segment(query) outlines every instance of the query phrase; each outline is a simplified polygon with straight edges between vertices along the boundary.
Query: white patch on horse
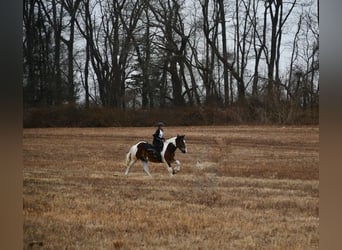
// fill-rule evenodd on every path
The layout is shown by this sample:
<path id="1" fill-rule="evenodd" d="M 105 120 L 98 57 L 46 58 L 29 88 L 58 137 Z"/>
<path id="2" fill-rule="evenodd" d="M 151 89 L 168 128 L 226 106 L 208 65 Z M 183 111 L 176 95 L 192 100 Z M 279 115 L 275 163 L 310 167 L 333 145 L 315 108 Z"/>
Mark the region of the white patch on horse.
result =
<path id="1" fill-rule="evenodd" d="M 163 161 L 164 163 L 165 161 L 164 156 L 167 148 L 170 143 L 172 143 L 176 148 L 176 137 L 171 137 L 173 138 L 170 138 L 164 142 L 163 148 L 161 153 Z"/>
<path id="2" fill-rule="evenodd" d="M 127 169 L 126 167 L 125 175 L 128 176 L 130 169 L 136 162 L 138 160 L 136 156 L 136 154 L 138 150 L 138 146 L 140 143 L 144 143 L 144 141 L 141 141 L 132 146 L 126 156 L 126 163 Z M 145 167 L 144 168 L 145 170 Z M 146 170 L 145 171 L 146 173 Z"/>

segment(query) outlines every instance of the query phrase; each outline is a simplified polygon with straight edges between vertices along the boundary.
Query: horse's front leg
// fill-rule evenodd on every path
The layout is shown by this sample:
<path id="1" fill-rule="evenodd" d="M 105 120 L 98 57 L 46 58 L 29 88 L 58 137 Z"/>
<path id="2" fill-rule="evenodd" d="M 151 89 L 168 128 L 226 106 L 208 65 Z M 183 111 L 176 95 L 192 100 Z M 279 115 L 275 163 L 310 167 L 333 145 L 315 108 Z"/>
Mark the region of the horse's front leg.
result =
<path id="1" fill-rule="evenodd" d="M 180 171 L 180 162 L 177 160 L 175 160 L 176 167 L 175 165 L 174 170 L 175 173 Z"/>
<path id="2" fill-rule="evenodd" d="M 164 163 L 166 163 L 166 167 L 168 171 L 170 176 L 173 176 L 175 173 L 171 166 L 171 163 L 167 161 Z"/>

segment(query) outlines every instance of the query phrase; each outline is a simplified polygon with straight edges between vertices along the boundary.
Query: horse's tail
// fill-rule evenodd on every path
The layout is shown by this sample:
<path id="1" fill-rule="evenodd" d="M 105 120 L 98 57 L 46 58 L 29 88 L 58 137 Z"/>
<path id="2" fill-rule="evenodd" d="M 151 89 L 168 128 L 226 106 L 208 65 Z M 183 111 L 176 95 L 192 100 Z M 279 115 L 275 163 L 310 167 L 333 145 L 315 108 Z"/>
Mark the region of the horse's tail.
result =
<path id="1" fill-rule="evenodd" d="M 126 165 L 131 164 L 129 163 L 136 160 L 136 154 L 138 150 L 138 145 L 143 142 L 140 142 L 136 144 L 131 147 L 126 155 Z"/>
<path id="2" fill-rule="evenodd" d="M 131 160 L 131 149 L 126 155 L 126 165 L 128 165 Z"/>

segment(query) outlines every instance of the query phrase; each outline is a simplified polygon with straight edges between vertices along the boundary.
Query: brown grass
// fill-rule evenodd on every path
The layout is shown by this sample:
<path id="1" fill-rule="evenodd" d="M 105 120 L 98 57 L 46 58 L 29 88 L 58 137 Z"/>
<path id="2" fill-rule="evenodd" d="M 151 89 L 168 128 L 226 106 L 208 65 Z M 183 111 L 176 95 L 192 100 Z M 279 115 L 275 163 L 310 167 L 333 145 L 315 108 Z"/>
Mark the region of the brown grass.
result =
<path id="1" fill-rule="evenodd" d="M 266 126 L 204 127 L 165 127 L 166 137 L 172 137 L 178 133 L 186 135 L 188 154 L 176 153 L 176 158 L 182 162 L 181 171 L 173 177 L 169 177 L 164 165 L 149 163 L 153 179 L 146 176 L 140 163 L 135 164 L 128 178 L 124 176 L 124 159 L 129 146 L 140 140 L 150 140 L 155 128 L 95 128 L 24 129 L 23 135 L 24 181 L 23 185 L 24 245 L 26 249 L 209 249 L 318 249 L 319 239 L 318 227 L 319 223 L 318 211 L 319 199 L 318 185 L 319 127 L 280 127 Z"/>

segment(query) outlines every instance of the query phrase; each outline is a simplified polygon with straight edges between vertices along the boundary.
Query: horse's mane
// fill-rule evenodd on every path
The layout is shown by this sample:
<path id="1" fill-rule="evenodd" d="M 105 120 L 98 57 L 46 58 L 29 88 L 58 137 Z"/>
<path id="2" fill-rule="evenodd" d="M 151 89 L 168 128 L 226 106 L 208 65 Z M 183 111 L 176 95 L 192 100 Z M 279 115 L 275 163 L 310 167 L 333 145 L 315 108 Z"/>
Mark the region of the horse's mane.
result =
<path id="1" fill-rule="evenodd" d="M 177 137 L 175 136 L 176 137 L 172 137 L 166 140 L 165 142 L 171 142 L 175 141 Z"/>
<path id="2" fill-rule="evenodd" d="M 164 142 L 164 145 L 167 145 L 171 143 L 175 146 L 176 146 L 176 138 L 178 137 L 174 136 L 176 137 L 172 137 L 168 139 Z"/>

